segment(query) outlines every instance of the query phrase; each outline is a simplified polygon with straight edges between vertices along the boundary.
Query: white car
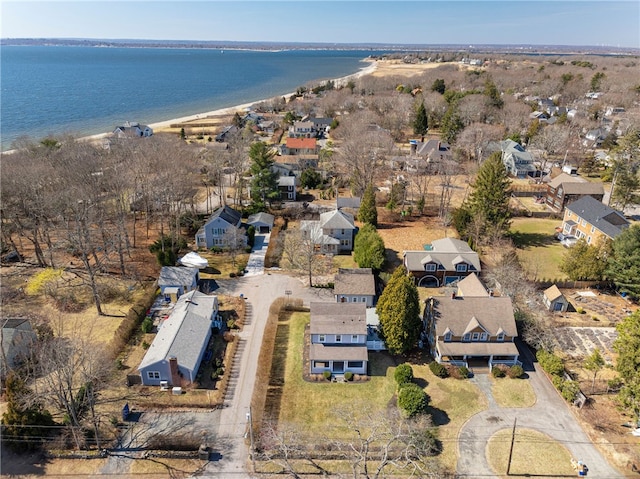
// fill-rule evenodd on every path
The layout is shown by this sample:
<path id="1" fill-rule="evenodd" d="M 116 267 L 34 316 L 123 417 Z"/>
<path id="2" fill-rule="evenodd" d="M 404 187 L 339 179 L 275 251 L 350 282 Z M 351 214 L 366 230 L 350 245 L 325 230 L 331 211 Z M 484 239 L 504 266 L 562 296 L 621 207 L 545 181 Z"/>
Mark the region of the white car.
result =
<path id="1" fill-rule="evenodd" d="M 566 247 L 570 247 L 574 246 L 577 242 L 578 238 L 574 236 L 564 236 L 562 240 L 561 239 L 561 244 Z"/>

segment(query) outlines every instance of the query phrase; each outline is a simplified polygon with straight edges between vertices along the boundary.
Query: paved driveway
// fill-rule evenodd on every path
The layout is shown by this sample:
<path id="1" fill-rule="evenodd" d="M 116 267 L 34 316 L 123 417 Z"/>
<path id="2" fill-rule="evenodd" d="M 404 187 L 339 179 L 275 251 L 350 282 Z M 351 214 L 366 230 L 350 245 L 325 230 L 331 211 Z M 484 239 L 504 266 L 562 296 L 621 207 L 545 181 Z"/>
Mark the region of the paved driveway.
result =
<path id="1" fill-rule="evenodd" d="M 270 233 L 265 235 L 256 235 L 254 245 L 247 264 L 245 276 L 255 276 L 264 274 L 264 261 L 270 238 Z"/>
<path id="2" fill-rule="evenodd" d="M 498 477 L 489 466 L 486 457 L 487 442 L 499 430 L 513 428 L 514 419 L 517 419 L 517 427 L 532 429 L 546 434 L 565 446 L 576 460 L 582 460 L 589 467 L 589 477 L 604 479 L 620 478 L 624 477 L 610 466 L 597 449 L 591 442 L 573 415 L 568 404 L 562 399 L 543 373 L 533 361 L 533 355 L 526 349 L 521 357 L 525 362 L 525 370 L 537 397 L 537 403 L 532 408 L 500 408 L 492 398 L 490 379 L 485 375 L 478 375 L 472 379 L 488 398 L 489 408 L 475 415 L 467 421 L 460 431 L 458 443 L 458 455 L 457 472 L 460 477 Z M 521 352 L 526 348 L 520 347 Z"/>

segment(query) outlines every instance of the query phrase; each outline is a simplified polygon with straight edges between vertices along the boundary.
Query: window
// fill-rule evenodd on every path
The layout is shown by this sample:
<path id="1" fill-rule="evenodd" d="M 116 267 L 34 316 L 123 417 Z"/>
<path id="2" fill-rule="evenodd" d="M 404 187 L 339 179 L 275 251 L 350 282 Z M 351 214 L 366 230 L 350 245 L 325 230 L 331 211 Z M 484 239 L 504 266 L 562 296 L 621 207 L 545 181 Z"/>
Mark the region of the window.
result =
<path id="1" fill-rule="evenodd" d="M 468 341 L 470 340 L 470 336 L 469 333 L 465 333 L 463 337 L 463 341 Z"/>
<path id="2" fill-rule="evenodd" d="M 289 185 L 288 187 L 288 191 L 293 191 L 293 186 Z"/>
<path id="3" fill-rule="evenodd" d="M 160 379 L 160 375 L 159 371 L 148 371 L 147 373 L 148 379 Z"/>
<path id="4" fill-rule="evenodd" d="M 335 338 L 335 342 L 338 343 L 342 342 L 342 335 L 336 335 Z"/>
<path id="5" fill-rule="evenodd" d="M 348 361 L 347 366 L 349 368 L 362 368 L 363 366 L 363 361 Z"/>
<path id="6" fill-rule="evenodd" d="M 324 334 L 320 334 L 322 335 L 319 335 L 319 339 L 317 340 L 321 343 L 324 343 L 326 340 L 326 336 Z"/>
<path id="7" fill-rule="evenodd" d="M 448 333 L 445 333 L 444 337 L 444 341 L 447 342 L 451 341 L 451 336 L 452 336 L 450 332 L 446 332 Z"/>
<path id="8" fill-rule="evenodd" d="M 358 335 L 352 335 L 351 338 L 351 342 L 353 343 L 357 343 L 358 341 Z"/>
<path id="9" fill-rule="evenodd" d="M 466 272 L 467 270 L 467 264 L 463 263 L 461 264 L 457 264 L 456 267 L 456 271 L 459 272 Z"/>
<path id="10" fill-rule="evenodd" d="M 595 228 L 596 227 L 592 226 L 590 232 L 593 233 L 595 232 Z"/>
<path id="11" fill-rule="evenodd" d="M 505 336 L 503 332 L 499 332 L 501 333 L 498 333 L 497 337 L 497 341 L 501 342 L 505 340 L 504 339 Z"/>
<path id="12" fill-rule="evenodd" d="M 591 242 L 591 236 L 588 236 L 587 240 L 587 244 L 590 244 Z"/>
<path id="13" fill-rule="evenodd" d="M 293 193 L 288 193 L 288 199 L 293 199 Z"/>
<path id="14" fill-rule="evenodd" d="M 481 332 L 480 339 L 482 341 L 487 341 L 487 333 L 483 332 L 482 334 Z"/>
<path id="15" fill-rule="evenodd" d="M 425 266 L 425 271 L 431 272 L 435 272 L 436 270 L 436 265 L 432 263 L 427 263 Z"/>
<path id="16" fill-rule="evenodd" d="M 472 341 L 478 341 L 480 337 L 480 333 L 476 332 L 475 331 L 472 335 Z"/>
<path id="17" fill-rule="evenodd" d="M 341 245 L 344 246 L 349 246 L 350 244 L 350 240 L 346 239 L 342 239 L 341 241 Z"/>
<path id="18" fill-rule="evenodd" d="M 361 302 L 366 303 L 366 297 L 362 297 L 361 300 Z"/>
<path id="19" fill-rule="evenodd" d="M 581 223 L 583 227 L 586 226 L 587 223 L 586 220 L 583 219 L 581 222 Z"/>
<path id="20" fill-rule="evenodd" d="M 314 367 L 317 368 L 325 368 L 329 367 L 329 366 L 328 362 L 322 361 L 314 361 Z"/>
<path id="21" fill-rule="evenodd" d="M 345 234 L 345 230 L 343 228 L 341 231 L 342 236 L 343 235 Z"/>

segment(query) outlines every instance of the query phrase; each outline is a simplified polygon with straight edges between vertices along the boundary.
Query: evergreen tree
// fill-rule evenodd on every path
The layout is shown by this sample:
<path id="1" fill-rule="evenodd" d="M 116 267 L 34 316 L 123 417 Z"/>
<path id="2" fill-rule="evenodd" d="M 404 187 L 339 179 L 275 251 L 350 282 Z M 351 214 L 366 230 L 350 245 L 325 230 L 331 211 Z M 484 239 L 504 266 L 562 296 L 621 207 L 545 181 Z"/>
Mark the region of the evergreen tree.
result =
<path id="1" fill-rule="evenodd" d="M 366 222 L 356 235 L 354 243 L 354 259 L 360 268 L 371 268 L 375 270 L 380 270 L 385 260 L 385 247 L 384 242 L 374 226 Z"/>
<path id="2" fill-rule="evenodd" d="M 421 322 L 419 314 L 419 301 L 417 289 L 409 277 L 405 268 L 402 266 L 396 269 L 379 299 L 377 309 L 380 321 L 381 332 L 387 348 L 391 354 L 404 354 L 416 345 L 420 334 Z"/>
<path id="3" fill-rule="evenodd" d="M 6 379 L 6 410 L 2 416 L 2 422 L 4 426 L 3 441 L 20 451 L 36 448 L 41 444 L 43 438 L 47 436 L 50 430 L 47 426 L 56 425 L 50 413 L 38 403 L 26 407 L 22 402 L 30 393 L 23 380 L 16 373 L 9 373 Z"/>
<path id="4" fill-rule="evenodd" d="M 375 193 L 373 185 L 369 185 L 365 190 L 362 198 L 360 207 L 358 213 L 358 219 L 363 223 L 367 223 L 377 227 L 377 213 L 376 204 Z"/>
<path id="5" fill-rule="evenodd" d="M 484 232 L 488 229 L 496 229 L 500 231 L 507 232 L 510 226 L 509 191 L 510 182 L 500 152 L 495 152 L 483 163 L 479 170 L 470 195 L 463 205 L 463 209 L 467 210 L 471 218 L 476 217 L 483 217 L 485 221 Z"/>
<path id="6" fill-rule="evenodd" d="M 495 84 L 492 80 L 488 79 L 485 82 L 484 95 L 488 97 L 490 105 L 499 108 L 503 108 L 504 102 Z"/>
<path id="7" fill-rule="evenodd" d="M 252 174 L 251 187 L 252 209 L 255 211 L 265 211 L 267 203 L 271 205 L 272 201 L 277 200 L 280 195 L 278 187 L 278 174 L 272 168 L 274 162 L 273 157 L 275 153 L 271 150 L 269 146 L 262 142 L 256 142 L 251 145 L 249 155 L 252 162 L 250 168 Z"/>
<path id="8" fill-rule="evenodd" d="M 608 278 L 612 279 L 618 288 L 622 291 L 630 294 L 635 297 L 640 297 L 640 224 L 633 224 L 617 236 L 612 243 L 612 251 L 609 257 L 606 270 Z"/>
<path id="9" fill-rule="evenodd" d="M 443 94 L 445 93 L 446 89 L 445 81 L 442 79 L 435 79 L 431 87 L 431 90 L 438 93 Z"/>
<path id="10" fill-rule="evenodd" d="M 413 130 L 414 134 L 423 136 L 427 134 L 428 128 L 428 119 L 426 110 L 423 102 L 418 106 L 413 123 Z"/>
<path id="11" fill-rule="evenodd" d="M 457 103 L 453 101 L 449 106 L 441 122 L 440 128 L 442 137 L 443 140 L 450 144 L 454 143 L 459 133 L 464 129 L 464 125 L 457 110 Z"/>
<path id="12" fill-rule="evenodd" d="M 636 419 L 640 419 L 640 309 L 622 320 L 616 327 L 618 336 L 613 345 L 614 350 L 619 354 L 616 363 L 616 369 L 620 375 L 624 383 L 620 393 L 619 398 L 623 406 L 635 415 Z"/>
<path id="13" fill-rule="evenodd" d="M 567 250 L 562 259 L 559 270 L 566 274 L 572 280 L 601 280 L 604 276 L 606 265 L 606 259 L 610 250 L 610 241 L 604 241 L 597 245 L 589 245 L 583 237 L 573 246 Z"/>

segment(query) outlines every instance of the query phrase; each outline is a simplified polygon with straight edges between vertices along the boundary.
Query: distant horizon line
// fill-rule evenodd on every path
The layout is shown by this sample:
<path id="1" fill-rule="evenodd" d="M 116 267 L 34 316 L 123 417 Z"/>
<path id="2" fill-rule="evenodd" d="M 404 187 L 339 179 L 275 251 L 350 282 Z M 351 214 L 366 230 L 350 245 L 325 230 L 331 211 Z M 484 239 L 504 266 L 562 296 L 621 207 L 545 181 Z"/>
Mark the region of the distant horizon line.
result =
<path id="1" fill-rule="evenodd" d="M 557 44 L 505 43 L 399 43 L 377 42 L 311 42 L 289 41 L 221 40 L 184 40 L 128 38 L 96 38 L 74 37 L 7 37 L 0 39 L 0 44 L 5 45 L 14 44 L 64 42 L 78 42 L 95 44 L 106 43 L 127 43 L 133 45 L 142 45 L 149 46 L 153 45 L 214 46 L 218 47 L 235 45 L 274 46 L 282 45 L 302 47 L 320 47 L 332 49 L 346 47 L 361 47 L 383 49 L 451 48 L 474 49 L 491 47 L 527 49 L 532 51 L 554 49 L 570 50 L 581 49 L 613 50 L 640 53 L 640 47 L 632 47 L 609 45 L 579 45 Z"/>

